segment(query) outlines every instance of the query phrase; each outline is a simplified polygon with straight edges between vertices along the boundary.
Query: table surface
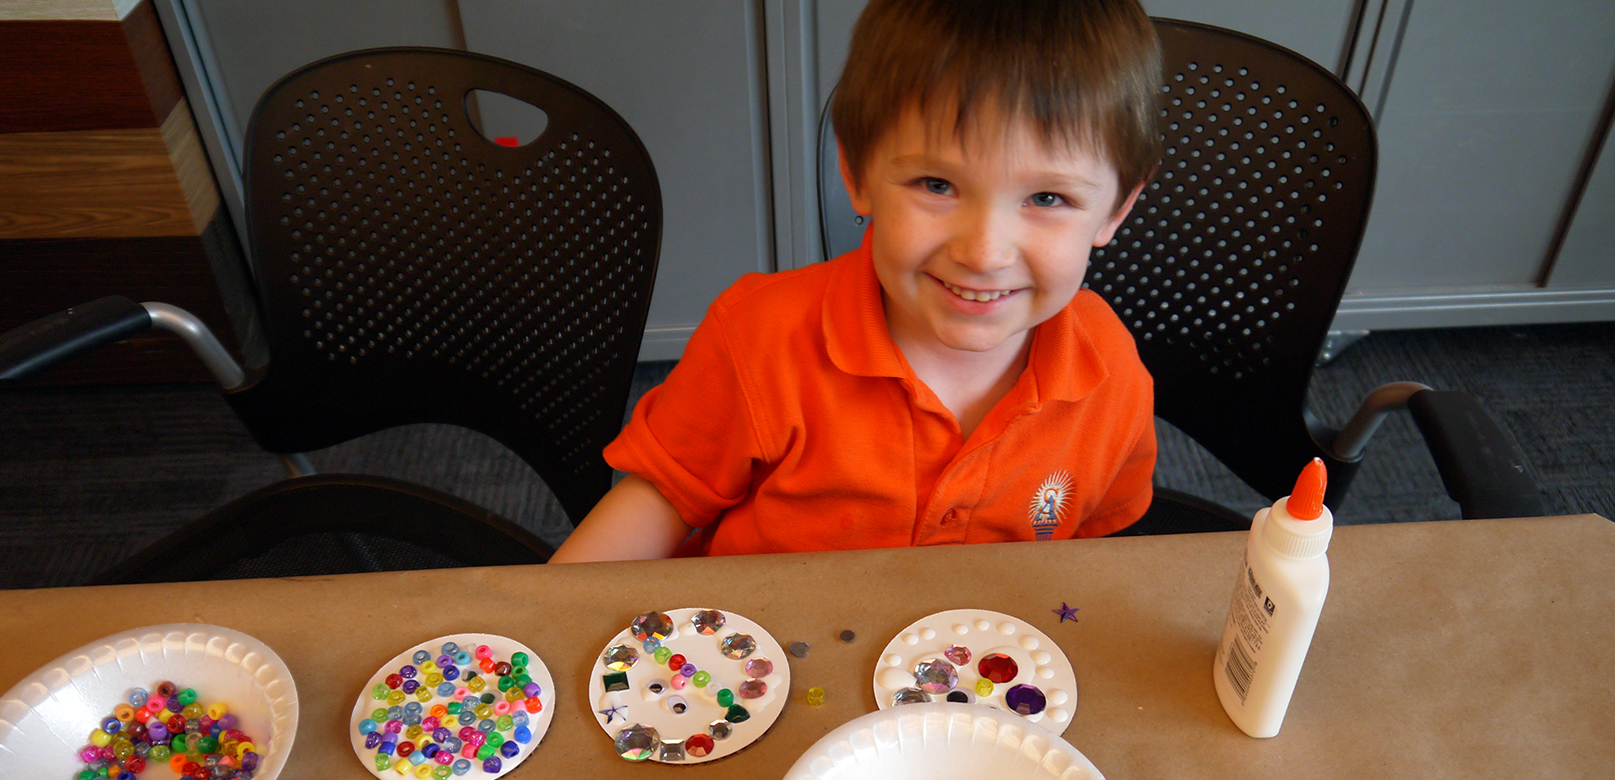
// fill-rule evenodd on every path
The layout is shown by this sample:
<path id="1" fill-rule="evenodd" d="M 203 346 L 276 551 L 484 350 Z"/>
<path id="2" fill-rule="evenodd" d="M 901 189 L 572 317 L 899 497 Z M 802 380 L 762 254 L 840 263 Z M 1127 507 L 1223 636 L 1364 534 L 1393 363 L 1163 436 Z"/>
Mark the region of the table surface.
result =
<path id="1" fill-rule="evenodd" d="M 0 691 L 73 648 L 130 628 L 168 622 L 213 623 L 246 632 L 274 647 L 293 673 L 301 704 L 297 737 L 282 778 L 368 778 L 345 737 L 355 697 L 373 672 L 403 649 L 437 636 L 471 631 L 507 635 L 538 651 L 556 680 L 556 717 L 540 748 L 507 777 L 646 777 L 661 771 L 681 777 L 779 777 L 826 732 L 875 708 L 870 682 L 880 650 L 919 617 L 953 608 L 981 608 L 1016 615 L 1048 634 L 1065 650 L 1077 674 L 1080 705 L 1064 736 L 1109 777 L 1615 777 L 1615 524 L 1594 515 L 1338 527 L 1330 549 L 1333 585 L 1283 728 L 1272 740 L 1248 739 L 1225 716 L 1213 689 L 1211 668 L 1246 534 L 1209 534 L 623 563 L 520 567 L 163 585 L 0 591 L 0 630 L 11 638 L 0 658 Z M 592 664 L 605 643 L 641 611 L 704 605 L 748 616 L 783 643 L 809 642 L 807 658 L 791 660 L 791 698 L 772 729 L 748 749 L 718 762 L 671 769 L 624 763 L 594 719 L 584 693 Z M 423 595 L 452 587 L 480 609 L 443 609 Z M 1060 622 L 1055 610 L 1063 601 L 1079 609 L 1077 622 Z M 804 691 L 814 685 L 827 691 L 824 705 L 807 706 Z M 851 644 L 837 640 L 844 628 L 857 633 Z"/>

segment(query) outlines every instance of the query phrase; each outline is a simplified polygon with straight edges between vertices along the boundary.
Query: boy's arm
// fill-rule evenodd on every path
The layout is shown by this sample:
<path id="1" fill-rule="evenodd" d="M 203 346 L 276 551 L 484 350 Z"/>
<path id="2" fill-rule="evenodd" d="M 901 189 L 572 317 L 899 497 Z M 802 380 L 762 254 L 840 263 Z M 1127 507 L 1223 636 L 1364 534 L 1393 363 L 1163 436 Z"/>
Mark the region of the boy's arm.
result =
<path id="1" fill-rule="evenodd" d="M 633 474 L 629 474 L 606 494 L 551 558 L 550 563 L 668 558 L 693 530 L 681 517 L 676 509 L 651 482 Z"/>

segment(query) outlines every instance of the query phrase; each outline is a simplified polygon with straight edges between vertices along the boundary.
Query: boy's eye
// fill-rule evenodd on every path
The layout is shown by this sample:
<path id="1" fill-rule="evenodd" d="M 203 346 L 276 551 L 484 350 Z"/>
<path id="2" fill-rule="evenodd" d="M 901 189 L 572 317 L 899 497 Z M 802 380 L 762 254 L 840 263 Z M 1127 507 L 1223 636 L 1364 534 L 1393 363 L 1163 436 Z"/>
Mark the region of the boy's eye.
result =
<path id="1" fill-rule="evenodd" d="M 927 191 L 933 194 L 944 195 L 951 193 L 951 185 L 948 181 L 932 177 L 924 177 L 921 182 Z"/>
<path id="2" fill-rule="evenodd" d="M 1059 205 L 1066 202 L 1064 198 L 1058 194 L 1046 192 L 1033 194 L 1028 200 L 1032 205 L 1040 207 L 1051 207 Z"/>

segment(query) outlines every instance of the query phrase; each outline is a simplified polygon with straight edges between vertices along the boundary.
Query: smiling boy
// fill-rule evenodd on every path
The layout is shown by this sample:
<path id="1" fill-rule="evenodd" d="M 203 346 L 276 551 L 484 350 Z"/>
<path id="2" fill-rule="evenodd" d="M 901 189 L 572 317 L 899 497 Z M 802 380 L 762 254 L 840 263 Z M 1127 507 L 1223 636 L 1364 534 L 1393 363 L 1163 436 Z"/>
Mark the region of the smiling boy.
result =
<path id="1" fill-rule="evenodd" d="M 1136 521 L 1150 504 L 1155 447 L 1151 383 L 1127 331 L 1101 299 L 1081 287 L 1091 248 L 1108 244 L 1158 161 L 1159 50 L 1151 23 L 1134 0 L 873 0 L 860 18 L 832 109 L 844 177 L 855 210 L 872 218 L 861 247 L 835 260 L 795 271 L 744 277 L 715 301 L 667 382 L 646 394 L 606 457 L 627 474 L 556 553 L 552 562 L 741 553 L 1086 537 L 1111 533 Z"/>

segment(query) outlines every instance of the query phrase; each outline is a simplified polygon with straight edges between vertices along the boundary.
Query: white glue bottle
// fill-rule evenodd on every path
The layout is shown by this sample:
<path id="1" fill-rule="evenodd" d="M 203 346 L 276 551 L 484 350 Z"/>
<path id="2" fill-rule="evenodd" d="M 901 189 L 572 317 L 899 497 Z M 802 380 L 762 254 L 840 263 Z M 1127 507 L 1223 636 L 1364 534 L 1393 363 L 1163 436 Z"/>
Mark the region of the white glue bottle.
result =
<path id="1" fill-rule="evenodd" d="M 1291 495 L 1255 515 L 1213 669 L 1214 685 L 1223 707 L 1236 725 L 1250 737 L 1271 737 L 1278 734 L 1320 615 L 1329 585 L 1329 567 L 1325 553 L 1332 534 L 1332 514 L 1323 504 L 1327 475 L 1323 462 L 1315 457 L 1303 470 Z"/>

